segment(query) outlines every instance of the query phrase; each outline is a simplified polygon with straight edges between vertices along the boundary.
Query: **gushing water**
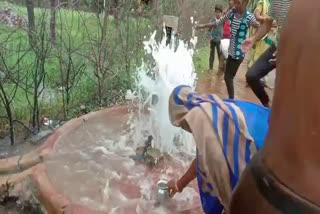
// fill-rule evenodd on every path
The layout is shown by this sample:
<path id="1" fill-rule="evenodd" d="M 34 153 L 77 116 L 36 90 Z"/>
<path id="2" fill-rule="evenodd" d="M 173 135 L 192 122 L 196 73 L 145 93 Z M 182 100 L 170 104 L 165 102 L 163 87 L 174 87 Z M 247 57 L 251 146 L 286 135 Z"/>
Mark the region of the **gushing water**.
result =
<path id="1" fill-rule="evenodd" d="M 194 88 L 196 80 L 196 76 L 192 59 L 193 55 L 193 49 L 188 47 L 188 45 L 182 41 L 178 41 L 176 45 L 166 45 L 166 41 L 164 40 L 160 43 L 156 42 L 154 33 L 149 41 L 145 41 L 145 49 L 147 54 L 151 54 L 155 63 L 151 73 L 145 64 L 139 69 L 138 69 L 136 81 L 137 88 L 136 95 L 138 99 L 139 107 L 139 117 L 136 124 L 136 142 L 139 142 L 138 138 L 142 139 L 140 133 L 154 136 L 154 142 L 153 146 L 166 153 L 173 154 L 181 149 L 185 152 L 190 153 L 194 153 L 194 145 L 192 141 L 192 135 L 179 128 L 172 126 L 169 118 L 168 105 L 169 97 L 174 88 L 180 85 L 188 85 Z M 145 117 L 145 111 L 147 108 L 150 112 L 150 116 Z M 192 41 L 191 45 L 195 46 L 196 40 L 195 37 Z M 176 44 L 173 38 L 172 44 Z"/>

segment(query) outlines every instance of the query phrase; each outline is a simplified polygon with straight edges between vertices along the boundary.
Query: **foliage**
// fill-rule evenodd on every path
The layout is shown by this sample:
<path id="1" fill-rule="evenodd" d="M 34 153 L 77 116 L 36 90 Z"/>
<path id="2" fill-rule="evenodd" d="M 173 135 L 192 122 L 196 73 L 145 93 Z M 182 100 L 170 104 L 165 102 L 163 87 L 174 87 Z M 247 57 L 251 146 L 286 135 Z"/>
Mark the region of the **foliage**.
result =
<path id="1" fill-rule="evenodd" d="M 18 75 L 10 76 L 11 83 L 6 84 L 6 92 L 16 89 L 12 101 L 11 108 L 14 121 L 21 121 L 27 125 L 37 126 L 32 116 L 35 112 L 35 105 L 39 108 L 38 116 L 61 120 L 66 120 L 77 116 L 80 111 L 80 106 L 84 105 L 89 110 L 95 110 L 101 107 L 124 103 L 126 90 L 134 88 L 134 79 L 136 70 L 146 58 L 143 46 L 143 41 L 150 36 L 155 29 L 161 28 L 162 14 L 177 15 L 181 20 L 179 37 L 188 40 L 191 34 L 190 15 L 198 19 L 208 20 L 212 13 L 213 2 L 189 0 L 184 1 L 176 0 L 154 1 L 159 3 L 146 5 L 143 11 L 137 11 L 138 5 L 136 0 L 119 0 L 114 8 L 114 0 L 105 0 L 107 8 L 103 7 L 104 0 L 59 1 L 61 5 L 55 8 L 55 42 L 50 42 L 49 32 L 50 20 L 50 6 L 49 1 L 34 1 L 35 6 L 42 6 L 34 8 L 35 24 L 34 41 L 29 40 L 31 32 L 24 28 L 12 28 L 0 23 L 0 46 L 5 56 L 5 62 L 8 67 L 18 66 L 16 71 L 23 71 Z M 0 8 L 11 8 L 14 13 L 27 17 L 28 13 L 23 1 L 13 1 L 15 4 L 0 1 Z M 195 57 L 196 69 L 201 71 L 207 69 L 207 49 L 203 46 Z M 0 118 L 5 117 L 5 107 L 0 101 Z M 206 34 L 200 34 L 200 44 L 206 44 Z M 69 2 L 79 2 L 70 7 Z"/>

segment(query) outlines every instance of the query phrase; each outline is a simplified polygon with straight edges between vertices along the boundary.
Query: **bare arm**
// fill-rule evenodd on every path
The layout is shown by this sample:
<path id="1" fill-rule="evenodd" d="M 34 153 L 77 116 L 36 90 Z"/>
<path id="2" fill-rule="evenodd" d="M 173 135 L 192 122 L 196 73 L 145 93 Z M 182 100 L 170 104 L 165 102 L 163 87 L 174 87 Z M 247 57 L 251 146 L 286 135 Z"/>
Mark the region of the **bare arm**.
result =
<path id="1" fill-rule="evenodd" d="M 185 174 L 177 181 L 177 185 L 178 189 L 182 191 L 188 184 L 196 178 L 196 158 L 192 163 L 191 165 Z"/>
<path id="2" fill-rule="evenodd" d="M 266 35 L 267 35 L 269 31 L 270 31 L 272 26 L 273 20 L 273 19 L 269 17 L 265 19 L 256 32 L 250 39 L 254 40 L 252 41 L 255 42 L 256 42 L 260 40 Z"/>
<path id="3" fill-rule="evenodd" d="M 258 28 L 255 34 L 251 37 L 247 39 L 242 43 L 241 48 L 244 53 L 248 53 L 248 52 L 257 41 L 261 40 L 264 36 L 268 34 L 272 27 L 273 19 L 269 17 L 267 17 L 260 26 L 259 25 L 259 21 L 258 23 L 254 17 L 254 20 L 256 21 L 251 20 L 251 26 L 257 27 L 257 26 L 259 26 Z"/>
<path id="4" fill-rule="evenodd" d="M 261 23 L 263 23 L 264 19 L 264 18 L 265 17 L 261 16 L 261 12 L 260 9 L 256 9 L 254 13 L 254 15 L 258 22 L 259 21 Z"/>
<path id="5" fill-rule="evenodd" d="M 216 27 L 216 26 L 221 24 L 225 22 L 226 20 L 230 18 L 231 14 L 231 9 L 229 12 L 228 10 L 228 14 L 227 12 L 223 17 L 216 21 L 209 23 L 205 24 L 201 24 L 196 27 L 198 28 L 209 28 Z"/>
<path id="6" fill-rule="evenodd" d="M 168 182 L 168 188 L 169 196 L 172 197 L 178 192 L 180 192 L 181 193 L 186 186 L 192 181 L 196 178 L 196 159 L 195 159 L 187 171 L 178 181 L 172 180 Z"/>
<path id="7" fill-rule="evenodd" d="M 202 24 L 198 25 L 197 28 L 209 28 L 216 27 L 216 25 L 217 27 L 216 22 L 210 22 L 212 23 Z"/>

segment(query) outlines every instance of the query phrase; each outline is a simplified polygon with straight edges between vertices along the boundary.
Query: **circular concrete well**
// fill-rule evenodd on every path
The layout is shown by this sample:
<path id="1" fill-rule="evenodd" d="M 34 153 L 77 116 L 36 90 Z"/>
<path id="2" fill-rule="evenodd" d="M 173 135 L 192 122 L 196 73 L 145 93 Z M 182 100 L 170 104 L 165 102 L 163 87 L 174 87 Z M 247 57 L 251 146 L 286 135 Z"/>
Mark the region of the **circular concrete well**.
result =
<path id="1" fill-rule="evenodd" d="M 162 162 L 158 165 L 151 167 L 135 159 L 136 152 L 135 143 L 130 138 L 128 124 L 129 112 L 128 107 L 114 107 L 114 108 L 98 111 L 70 121 L 63 126 L 53 134 L 39 151 L 43 158 L 42 173 L 42 178 L 37 180 L 40 188 L 45 192 L 45 203 L 54 205 L 56 212 L 85 213 L 134 213 L 201 213 L 200 202 L 195 181 L 181 193 L 177 195 L 164 204 L 158 205 L 155 200 L 155 190 L 157 181 L 164 175 L 169 179 L 181 176 L 187 169 L 192 159 L 189 155 L 180 153 L 162 159 Z"/>

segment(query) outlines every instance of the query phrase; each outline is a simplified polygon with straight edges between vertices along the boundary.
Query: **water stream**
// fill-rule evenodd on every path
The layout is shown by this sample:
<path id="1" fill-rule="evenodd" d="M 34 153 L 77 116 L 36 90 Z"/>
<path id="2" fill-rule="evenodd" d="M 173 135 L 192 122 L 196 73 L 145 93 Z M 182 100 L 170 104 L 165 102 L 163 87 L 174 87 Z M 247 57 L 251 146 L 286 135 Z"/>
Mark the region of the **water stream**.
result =
<path id="1" fill-rule="evenodd" d="M 138 68 L 136 85 L 137 85 L 136 97 L 138 98 L 139 108 L 139 116 L 135 123 L 137 138 L 141 137 L 140 134 L 145 133 L 154 137 L 154 146 L 164 152 L 171 154 L 176 153 L 182 147 L 183 151 L 189 153 L 194 153 L 194 145 L 192 141 L 192 136 L 179 128 L 172 126 L 169 118 L 168 105 L 169 97 L 173 89 L 179 85 L 188 85 L 194 88 L 196 80 L 196 75 L 194 72 L 193 59 L 193 49 L 188 48 L 187 44 L 181 41 L 177 43 L 173 40 L 172 44 L 177 44 L 177 48 L 175 45 L 166 45 L 166 41 L 164 39 L 160 44 L 155 41 L 155 32 L 149 41 L 145 42 L 145 49 L 147 54 L 151 54 L 155 62 L 155 66 L 151 76 L 144 64 L 139 70 Z M 146 107 L 150 112 L 150 116 L 145 117 L 145 113 Z M 136 142 L 141 142 L 141 140 L 136 139 Z"/>

